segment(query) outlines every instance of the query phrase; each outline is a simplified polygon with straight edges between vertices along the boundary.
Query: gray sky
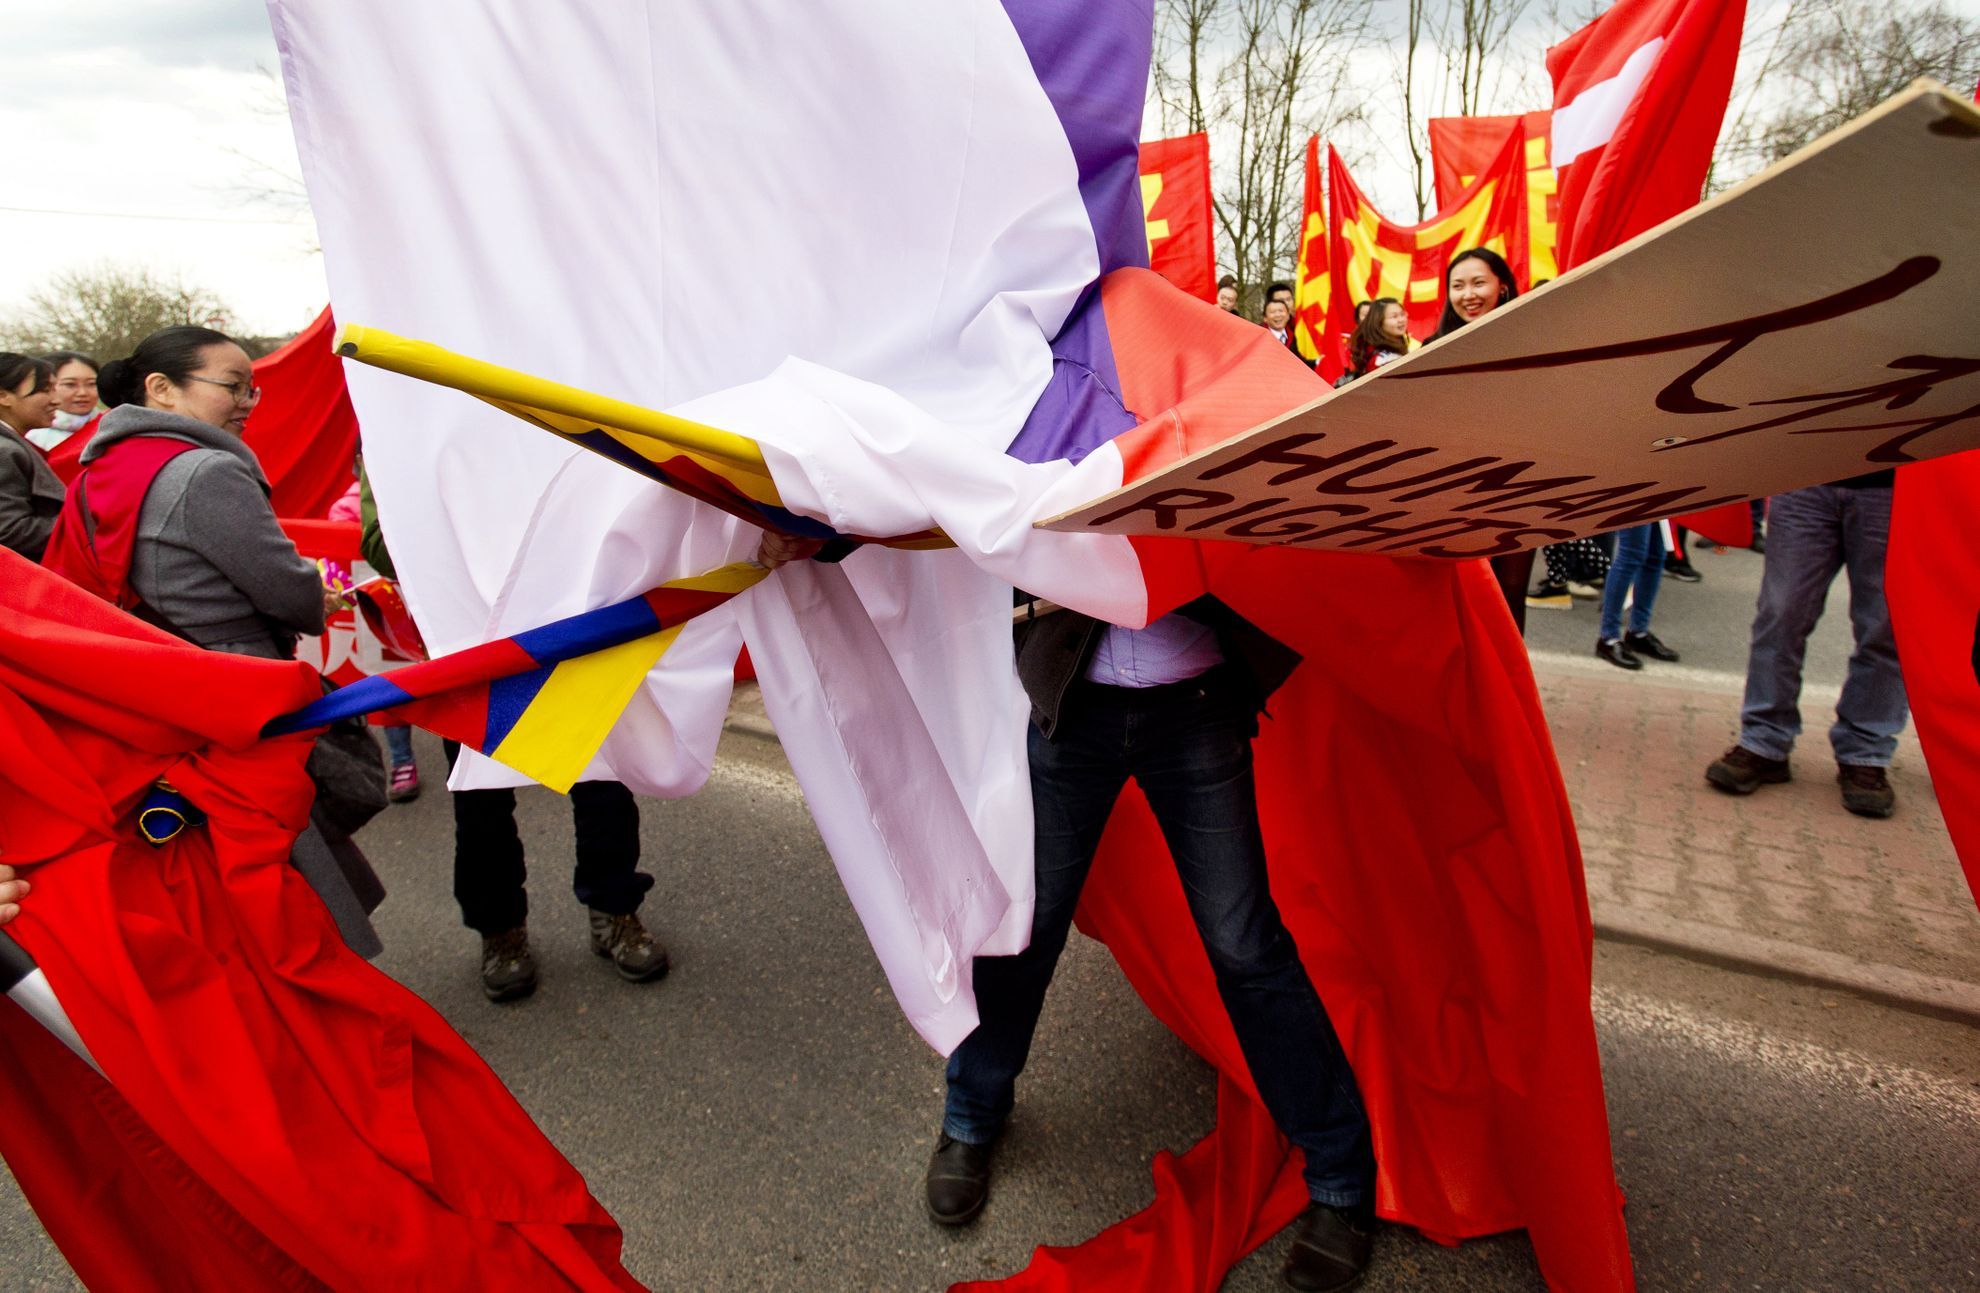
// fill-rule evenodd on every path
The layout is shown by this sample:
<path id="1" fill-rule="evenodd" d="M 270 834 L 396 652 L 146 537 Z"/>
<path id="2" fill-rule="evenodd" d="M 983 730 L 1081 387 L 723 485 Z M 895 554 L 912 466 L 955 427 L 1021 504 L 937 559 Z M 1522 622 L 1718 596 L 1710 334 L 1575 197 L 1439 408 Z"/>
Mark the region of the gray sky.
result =
<path id="1" fill-rule="evenodd" d="M 59 270 L 109 261 L 141 266 L 211 289 L 238 312 L 243 332 L 276 334 L 297 330 L 321 308 L 327 294 L 312 224 L 300 206 L 255 191 L 284 188 L 299 168 L 276 76 L 276 54 L 262 0 L 72 0 L 64 7 L 41 0 L 0 0 L 0 24 L 13 57 L 0 81 L 0 129 L 11 146 L 7 178 L 0 186 L 0 241 L 9 249 L 10 275 L 0 289 L 0 315 L 10 314 Z M 1377 48 L 1354 55 L 1376 119 L 1358 180 L 1387 214 L 1401 221 L 1414 218 L 1406 161 L 1399 148 L 1375 146 L 1394 138 L 1398 122 L 1382 118 L 1390 94 L 1386 51 Z M 1495 105 L 1501 112 L 1546 106 L 1543 71 L 1527 89 L 1543 101 Z M 1782 0 L 1749 0 L 1749 32 Z M 1953 8 L 1980 16 L 1980 0 L 1957 0 Z M 1530 57 L 1536 58 L 1548 34 L 1535 31 Z M 1377 0 L 1385 12 L 1401 0 Z M 1147 130 L 1160 133 L 1152 111 Z"/>

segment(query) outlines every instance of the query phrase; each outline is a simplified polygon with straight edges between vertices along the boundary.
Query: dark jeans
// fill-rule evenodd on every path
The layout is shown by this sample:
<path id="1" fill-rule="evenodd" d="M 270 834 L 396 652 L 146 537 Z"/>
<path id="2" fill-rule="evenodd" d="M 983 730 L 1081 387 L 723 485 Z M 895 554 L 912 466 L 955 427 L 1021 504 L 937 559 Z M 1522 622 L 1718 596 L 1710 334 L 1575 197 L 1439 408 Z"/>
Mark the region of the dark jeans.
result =
<path id="1" fill-rule="evenodd" d="M 515 793 L 507 788 L 452 792 L 455 827 L 454 890 L 465 925 L 487 938 L 524 924 L 528 913 L 524 852 L 514 819 Z M 619 916 L 637 911 L 654 878 L 639 871 L 639 817 L 635 798 L 621 783 L 590 780 L 573 785 L 570 796 L 575 833 L 574 893 L 583 906 Z M 444 743 L 450 772 L 460 747 L 450 741 Z"/>
<path id="2" fill-rule="evenodd" d="M 1823 612 L 1828 592 L 1839 570 L 1849 571 L 1849 613 L 1855 642 L 1829 738 L 1837 763 L 1882 767 L 1890 765 L 1909 710 L 1884 588 L 1884 571 L 1892 504 L 1891 488 L 1822 485 L 1776 496 L 1770 509 L 1763 572 L 1751 637 L 1739 745 L 1766 758 L 1787 759 L 1802 726 L 1798 704 L 1807 641 Z"/>
<path id="3" fill-rule="evenodd" d="M 1013 1107 L 1015 1082 L 1025 1064 L 1042 1004 L 1107 819 L 1128 777 L 1142 786 L 1175 859 L 1188 903 L 1259 1094 L 1282 1132 L 1306 1153 L 1305 1177 L 1313 1198 L 1342 1207 L 1370 1199 L 1375 1173 L 1369 1127 L 1352 1070 L 1269 891 L 1253 781 L 1251 739 L 1257 728 L 1238 681 L 1223 667 L 1201 678 L 1161 687 L 1132 689 L 1077 682 L 1068 694 L 1056 740 L 1030 730 L 1029 750 L 1035 817 L 1036 902 L 1030 945 L 1017 956 L 977 958 L 973 981 L 981 1022 L 950 1057 L 944 1131 L 959 1140 L 985 1144 L 998 1136 Z"/>

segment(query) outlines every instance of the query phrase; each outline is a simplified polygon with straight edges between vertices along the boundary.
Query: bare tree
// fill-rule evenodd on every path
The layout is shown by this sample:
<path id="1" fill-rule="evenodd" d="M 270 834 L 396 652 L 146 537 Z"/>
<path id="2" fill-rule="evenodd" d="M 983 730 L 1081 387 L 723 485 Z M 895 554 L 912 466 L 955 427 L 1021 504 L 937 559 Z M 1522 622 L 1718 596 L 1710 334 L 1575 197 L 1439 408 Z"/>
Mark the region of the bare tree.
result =
<path id="1" fill-rule="evenodd" d="M 1213 200 L 1225 270 L 1238 277 L 1243 298 L 1254 305 L 1264 284 L 1274 278 L 1290 279 L 1297 258 L 1302 190 L 1301 148 L 1308 134 L 1334 135 L 1363 111 L 1348 76 L 1351 53 L 1363 43 L 1368 30 L 1367 6 L 1354 0 L 1162 0 L 1157 16 L 1153 85 L 1163 133 L 1210 132 L 1218 177 Z"/>
<path id="2" fill-rule="evenodd" d="M 158 329 L 177 324 L 196 324 L 224 329 L 231 325 L 232 313 L 211 291 L 160 278 L 147 269 L 109 264 L 60 273 L 31 295 L 26 311 L 6 326 L 7 346 L 32 353 L 69 349 L 88 354 L 102 361 L 129 355 L 142 339 Z"/>
<path id="3" fill-rule="evenodd" d="M 1722 135 L 1709 187 L 1718 190 L 1785 156 L 1870 109 L 1920 77 L 1934 77 L 1960 87 L 1980 63 L 1980 22 L 1937 0 L 1794 0 L 1769 29 L 1749 33 L 1742 63 L 1741 107 Z M 1761 46 L 1767 51 L 1756 63 L 1751 56 Z"/>
<path id="4" fill-rule="evenodd" d="M 1544 87 L 1544 47 L 1555 28 L 1527 21 L 1530 0 L 1406 0 L 1399 31 L 1392 32 L 1390 43 L 1398 55 L 1393 80 L 1401 98 L 1401 133 L 1407 148 L 1417 220 L 1425 219 L 1433 209 L 1434 187 L 1428 140 L 1428 120 L 1437 116 L 1464 116 L 1532 110 L 1550 99 Z"/>

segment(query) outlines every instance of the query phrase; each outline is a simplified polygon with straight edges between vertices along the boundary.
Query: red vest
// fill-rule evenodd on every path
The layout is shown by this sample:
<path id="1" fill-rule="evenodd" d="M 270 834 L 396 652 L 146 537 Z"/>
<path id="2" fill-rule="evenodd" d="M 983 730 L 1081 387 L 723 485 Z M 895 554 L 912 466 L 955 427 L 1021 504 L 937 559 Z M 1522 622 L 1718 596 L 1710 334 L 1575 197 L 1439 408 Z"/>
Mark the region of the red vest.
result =
<path id="1" fill-rule="evenodd" d="M 141 601 L 130 586 L 130 571 L 140 511 L 147 492 L 166 463 L 197 446 L 186 441 L 158 436 L 137 436 L 117 444 L 85 466 L 69 489 L 41 564 L 127 612 Z"/>

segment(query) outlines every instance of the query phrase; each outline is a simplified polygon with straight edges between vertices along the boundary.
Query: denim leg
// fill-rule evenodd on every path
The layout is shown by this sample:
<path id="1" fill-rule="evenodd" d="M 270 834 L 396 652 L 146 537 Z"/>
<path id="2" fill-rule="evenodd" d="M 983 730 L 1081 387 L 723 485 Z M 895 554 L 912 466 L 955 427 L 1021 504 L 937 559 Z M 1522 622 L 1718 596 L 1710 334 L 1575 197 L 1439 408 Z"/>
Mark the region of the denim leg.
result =
<path id="1" fill-rule="evenodd" d="M 1108 817 L 1125 781 L 1124 722 L 1118 709 L 1072 711 L 1069 706 L 1052 741 L 1031 726 L 1028 733 L 1035 828 L 1035 906 L 1029 945 L 1015 956 L 976 957 L 971 974 L 980 1023 L 950 1055 L 943 1132 L 959 1140 L 983 1145 L 997 1139 L 1013 1107 L 1015 1082 L 1025 1065 L 1046 992 L 1069 933 L 1077 903 Z"/>
<path id="2" fill-rule="evenodd" d="M 1630 633 L 1641 634 L 1649 631 L 1653 609 L 1664 581 L 1665 548 L 1660 526 L 1654 524 L 1642 527 L 1646 534 L 1643 559 L 1634 586 L 1634 596 L 1630 608 L 1628 621 Z"/>
<path id="3" fill-rule="evenodd" d="M 574 894 L 581 905 L 613 915 L 626 915 L 637 911 L 646 892 L 654 885 L 653 877 L 636 869 L 640 854 L 639 813 L 634 796 L 623 784 L 613 781 L 587 781 L 574 784 L 570 794 L 575 840 Z"/>
<path id="4" fill-rule="evenodd" d="M 1636 526 L 1616 532 L 1616 550 L 1604 585 L 1598 632 L 1601 641 L 1617 640 L 1622 636 L 1622 612 L 1625 599 L 1643 572 L 1651 537 L 1652 526 Z"/>
<path id="5" fill-rule="evenodd" d="M 1283 1134 L 1305 1153 L 1305 1178 L 1312 1198 L 1334 1206 L 1356 1206 L 1371 1197 L 1375 1174 L 1370 1127 L 1352 1070 L 1271 894 L 1257 812 L 1251 745 L 1256 724 L 1237 688 L 1212 685 L 1182 698 L 1168 711 L 1147 714 L 1147 726 L 1134 732 L 1131 763 L 1173 855 L 1222 998 L 1260 1097 Z"/>
<path id="6" fill-rule="evenodd" d="M 415 760 L 410 725 L 394 724 L 383 727 L 391 766 L 396 767 L 413 764 Z"/>
<path id="7" fill-rule="evenodd" d="M 1787 759 L 1802 726 L 1798 705 L 1807 640 L 1823 612 L 1827 591 L 1843 561 L 1838 495 L 1846 492 L 1831 486 L 1816 486 L 1779 495 L 1771 500 L 1763 574 L 1750 641 L 1749 657 L 1738 744 L 1768 759 Z"/>
<path id="8" fill-rule="evenodd" d="M 1842 491 L 1843 553 L 1849 576 L 1851 620 L 1855 641 L 1830 738 L 1838 763 L 1888 767 L 1907 716 L 1907 700 L 1883 585 L 1892 502 L 1891 488 L 1860 488 Z"/>
<path id="9" fill-rule="evenodd" d="M 450 792 L 455 828 L 453 888 L 465 925 L 487 938 L 524 924 L 527 916 L 526 871 L 524 852 L 514 819 L 515 797 L 512 789 L 482 789 Z M 449 740 L 442 745 L 451 771 L 461 747 Z"/>

